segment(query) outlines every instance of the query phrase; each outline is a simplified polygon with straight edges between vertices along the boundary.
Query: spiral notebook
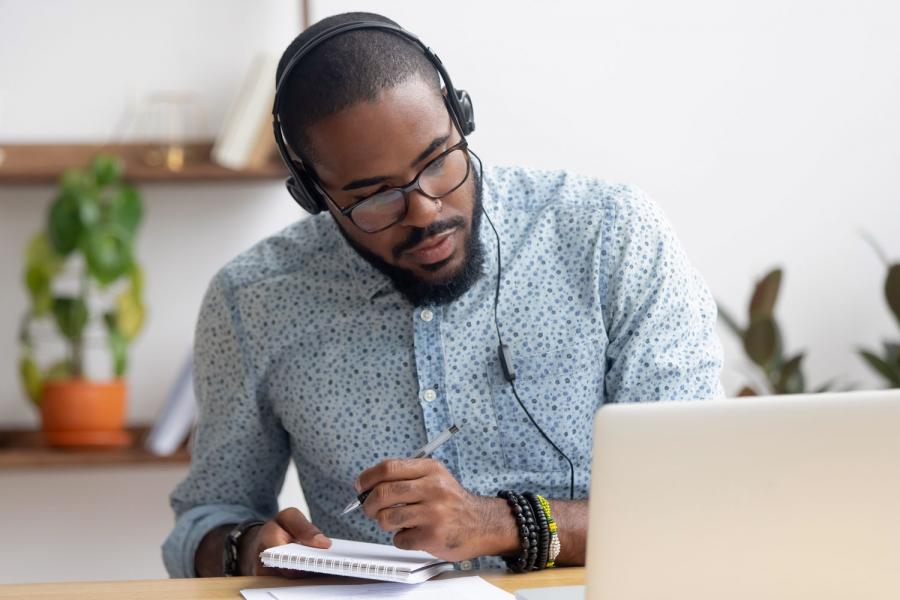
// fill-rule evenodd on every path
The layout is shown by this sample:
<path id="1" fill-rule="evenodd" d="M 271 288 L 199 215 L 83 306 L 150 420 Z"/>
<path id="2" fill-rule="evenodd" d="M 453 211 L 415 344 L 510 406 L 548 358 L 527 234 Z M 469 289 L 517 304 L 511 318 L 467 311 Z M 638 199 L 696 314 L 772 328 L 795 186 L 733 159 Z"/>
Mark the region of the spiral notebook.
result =
<path id="1" fill-rule="evenodd" d="M 321 549 L 293 543 L 267 549 L 260 555 L 263 565 L 270 567 L 283 568 L 404 583 L 420 583 L 444 571 L 453 570 L 453 564 L 439 559 L 425 552 L 401 550 L 392 546 L 338 539 L 333 539 L 330 549 Z"/>

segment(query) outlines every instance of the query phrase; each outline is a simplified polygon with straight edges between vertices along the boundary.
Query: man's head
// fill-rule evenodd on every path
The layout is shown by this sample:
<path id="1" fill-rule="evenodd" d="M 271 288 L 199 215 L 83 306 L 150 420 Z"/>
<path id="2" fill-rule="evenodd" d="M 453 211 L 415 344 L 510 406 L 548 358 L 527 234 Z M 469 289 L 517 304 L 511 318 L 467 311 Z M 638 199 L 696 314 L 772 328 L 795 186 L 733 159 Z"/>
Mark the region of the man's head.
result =
<path id="1" fill-rule="evenodd" d="M 480 182 L 469 162 L 464 140 L 446 105 L 437 71 L 419 46 L 394 33 L 375 29 L 360 29 L 340 34 L 316 46 L 290 71 L 279 93 L 279 115 L 286 139 L 327 199 L 326 205 L 349 243 L 366 259 L 389 276 L 397 288 L 415 304 L 449 302 L 465 292 L 481 273 L 482 251 L 477 232 L 480 221 Z M 278 79 L 298 48 L 326 29 L 345 22 L 376 21 L 397 25 L 384 17 L 366 13 L 353 13 L 326 18 L 305 31 L 286 49 L 278 68 Z M 401 195 L 395 193 L 393 207 L 377 202 L 388 209 L 387 219 L 379 222 L 375 202 L 360 202 L 390 188 L 407 186 L 415 180 L 418 184 Z M 346 209 L 358 206 L 351 214 Z"/>

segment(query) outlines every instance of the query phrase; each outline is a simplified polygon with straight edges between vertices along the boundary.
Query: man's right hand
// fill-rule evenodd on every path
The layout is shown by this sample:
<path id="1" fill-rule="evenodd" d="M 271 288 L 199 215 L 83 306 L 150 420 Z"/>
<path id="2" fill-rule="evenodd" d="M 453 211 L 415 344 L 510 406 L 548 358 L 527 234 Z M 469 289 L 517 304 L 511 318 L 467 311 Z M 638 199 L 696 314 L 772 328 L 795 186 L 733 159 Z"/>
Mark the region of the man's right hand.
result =
<path id="1" fill-rule="evenodd" d="M 326 549 L 331 546 L 331 541 L 296 508 L 287 508 L 278 513 L 276 517 L 262 525 L 251 528 L 239 540 L 238 555 L 241 575 L 276 575 L 295 579 L 309 574 L 305 572 L 296 570 L 266 567 L 260 562 L 259 554 L 269 548 L 293 542 L 309 546 Z"/>

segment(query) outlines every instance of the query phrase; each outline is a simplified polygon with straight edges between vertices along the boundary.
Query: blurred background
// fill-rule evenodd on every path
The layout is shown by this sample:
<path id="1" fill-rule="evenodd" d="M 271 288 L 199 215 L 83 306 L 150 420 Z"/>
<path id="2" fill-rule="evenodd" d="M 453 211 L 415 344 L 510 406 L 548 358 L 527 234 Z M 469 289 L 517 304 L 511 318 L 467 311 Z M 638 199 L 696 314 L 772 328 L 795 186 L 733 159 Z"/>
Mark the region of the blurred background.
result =
<path id="1" fill-rule="evenodd" d="M 880 353 L 881 341 L 900 337 L 884 293 L 887 266 L 860 232 L 876 240 L 889 264 L 900 260 L 900 5 L 887 1 L 664 0 L 442 2 L 311 0 L 158 0 L 147 2 L 104 0 L 0 0 L 0 208 L 0 427 L 11 441 L 0 445 L 0 529 L 3 533 L 1 582 L 165 577 L 158 549 L 173 523 L 166 496 L 188 469 L 184 453 L 153 460 L 136 449 L 114 458 L 21 450 L 42 420 L 20 381 L 20 326 L 31 300 L 23 279 L 27 244 L 46 223 L 61 186 L 45 166 L 71 145 L 124 143 L 147 135 L 206 146 L 221 136 L 258 54 L 278 56 L 308 20 L 355 9 L 383 13 L 418 35 L 441 56 L 455 83 L 473 96 L 478 128 L 469 141 L 487 162 L 576 171 L 644 188 L 662 207 L 717 300 L 743 324 L 755 283 L 776 266 L 783 269 L 775 313 L 786 355 L 805 351 L 802 368 L 809 389 L 833 380 L 835 387 L 878 388 L 892 383 L 858 355 L 861 346 Z M 132 182 L 142 198 L 143 215 L 133 252 L 142 269 L 143 328 L 129 347 L 127 424 L 140 429 L 157 421 L 188 358 L 198 307 L 211 276 L 231 257 L 304 215 L 286 193 L 277 163 L 232 173 L 186 154 L 182 162 L 167 155 L 159 159 L 175 174 L 160 177 L 158 169 Z M 723 381 L 730 396 L 765 378 L 738 337 L 723 324 L 720 331 L 727 357 Z M 281 502 L 302 505 L 302 496 L 292 471 Z M 39 146 L 22 164 L 16 147 Z M 35 559 L 61 543 L 62 556 Z"/>

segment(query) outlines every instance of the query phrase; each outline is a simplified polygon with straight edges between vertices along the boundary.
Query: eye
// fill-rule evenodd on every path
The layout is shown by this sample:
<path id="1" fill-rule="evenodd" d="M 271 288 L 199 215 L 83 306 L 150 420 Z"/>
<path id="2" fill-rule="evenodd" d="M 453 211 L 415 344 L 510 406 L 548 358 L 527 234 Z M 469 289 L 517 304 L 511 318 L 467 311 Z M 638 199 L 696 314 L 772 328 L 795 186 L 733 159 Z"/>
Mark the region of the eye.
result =
<path id="1" fill-rule="evenodd" d="M 444 155 L 435 160 L 434 162 L 430 163 L 426 170 L 430 173 L 438 172 L 442 169 L 446 161 L 446 155 Z"/>
<path id="2" fill-rule="evenodd" d="M 389 186 L 383 186 L 376 191 L 369 194 L 361 195 L 354 195 L 353 197 L 356 202 L 359 202 L 366 199 L 369 199 L 389 189 Z"/>

